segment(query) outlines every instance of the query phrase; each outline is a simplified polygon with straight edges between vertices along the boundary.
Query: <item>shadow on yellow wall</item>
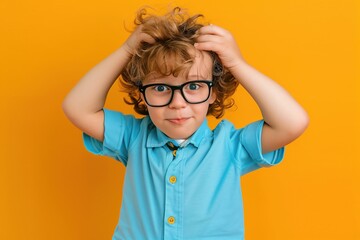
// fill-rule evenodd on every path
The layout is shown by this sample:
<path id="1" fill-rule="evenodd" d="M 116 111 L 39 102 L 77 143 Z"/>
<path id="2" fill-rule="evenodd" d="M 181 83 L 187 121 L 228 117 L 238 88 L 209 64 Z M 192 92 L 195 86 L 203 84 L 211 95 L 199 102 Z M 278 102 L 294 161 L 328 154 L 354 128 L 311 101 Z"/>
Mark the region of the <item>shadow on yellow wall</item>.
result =
<path id="1" fill-rule="evenodd" d="M 124 167 L 112 159 L 90 155 L 83 147 L 80 132 L 65 119 L 61 109 L 62 98 L 88 70 L 118 47 L 128 35 L 123 26 L 131 26 L 135 11 L 147 1 L 100 1 L 96 2 L 74 1 L 38 1 L 2 2 L 0 10 L 1 30 L 0 104 L 2 113 L 0 123 L 1 142 L 0 193 L 0 239 L 68 240 L 89 239 L 110 239 L 119 215 Z M 171 2 L 188 8 L 191 13 L 203 13 L 208 21 L 218 24 L 233 32 L 245 57 L 251 64 L 283 85 L 307 110 L 311 119 L 310 127 L 300 139 L 288 146 L 284 163 L 274 168 L 257 171 L 243 177 L 246 230 L 247 239 L 256 240 L 317 240 L 360 239 L 360 195 L 359 118 L 360 114 L 359 57 L 359 7 L 351 0 L 259 1 L 210 1 L 205 2 L 185 0 Z M 239 89 L 235 97 L 238 106 L 224 116 L 240 127 L 261 117 L 256 105 L 243 90 Z M 132 113 L 131 109 L 123 103 L 123 96 L 114 85 L 109 95 L 107 107 Z M 154 7 L 165 6 L 166 0 L 153 2 Z M 217 120 L 211 118 L 210 123 L 215 126 Z"/>

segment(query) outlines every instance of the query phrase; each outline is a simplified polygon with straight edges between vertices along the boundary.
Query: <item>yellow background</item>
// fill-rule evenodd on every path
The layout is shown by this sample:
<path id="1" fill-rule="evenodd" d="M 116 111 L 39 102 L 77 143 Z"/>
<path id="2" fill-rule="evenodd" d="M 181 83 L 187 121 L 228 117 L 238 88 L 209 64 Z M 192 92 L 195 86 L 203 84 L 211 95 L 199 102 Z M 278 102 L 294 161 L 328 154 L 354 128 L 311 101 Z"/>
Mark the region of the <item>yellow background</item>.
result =
<path id="1" fill-rule="evenodd" d="M 0 128 L 0 239 L 8 240 L 18 239 L 87 240 L 110 239 L 118 219 L 124 168 L 121 164 L 109 158 L 94 156 L 84 150 L 80 132 L 68 122 L 61 110 L 61 103 L 65 95 L 87 71 L 121 45 L 128 35 L 123 26 L 131 26 L 135 11 L 141 6 L 149 2 L 138 0 L 126 1 L 122 0 L 80 1 L 2 0 L 0 4 L 0 62 L 0 105 L 1 109 Z M 310 126 L 303 136 L 287 147 L 285 161 L 277 167 L 256 171 L 242 178 L 245 209 L 246 235 L 247 240 L 351 240 L 360 239 L 360 163 L 359 118 L 360 114 L 359 53 L 360 42 L 359 33 L 359 4 L 350 0 L 304 0 L 300 1 L 278 0 L 206 0 L 184 0 L 171 2 L 189 9 L 190 13 L 203 13 L 209 22 L 225 27 L 234 34 L 245 57 L 249 63 L 281 84 L 304 106 L 311 118 Z M 224 116 L 240 127 L 261 117 L 258 109 L 247 93 L 240 88 L 235 97 L 238 106 Z M 118 86 L 114 85 L 110 92 L 106 107 L 132 113 L 131 109 L 124 105 Z M 156 7 L 167 7 L 167 1 L 157 0 L 150 4 Z M 218 120 L 211 118 L 211 126 L 215 125 Z"/>

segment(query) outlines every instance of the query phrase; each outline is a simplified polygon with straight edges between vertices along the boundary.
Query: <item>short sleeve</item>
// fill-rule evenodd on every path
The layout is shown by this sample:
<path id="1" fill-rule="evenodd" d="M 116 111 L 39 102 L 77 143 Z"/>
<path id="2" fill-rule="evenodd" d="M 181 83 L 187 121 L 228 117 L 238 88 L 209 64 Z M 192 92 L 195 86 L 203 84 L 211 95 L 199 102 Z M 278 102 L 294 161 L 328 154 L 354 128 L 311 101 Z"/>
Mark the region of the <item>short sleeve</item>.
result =
<path id="1" fill-rule="evenodd" d="M 131 115 L 125 115 L 119 112 L 106 109 L 104 109 L 104 141 L 102 142 L 90 136 L 83 132 L 83 139 L 85 147 L 88 151 L 94 154 L 99 155 L 108 156 L 120 161 L 126 166 L 128 157 L 128 150 L 132 141 L 135 139 L 138 134 L 141 120 L 136 118 Z"/>
<path id="2" fill-rule="evenodd" d="M 261 167 L 268 167 L 273 166 L 279 164 L 283 160 L 284 154 L 284 147 L 268 153 L 264 154 L 262 153 L 261 138 L 264 121 L 260 120 L 250 124 L 235 133 L 232 141 L 237 140 L 235 141 L 240 142 L 240 146 L 238 145 L 235 150 L 235 154 L 237 159 L 237 164 L 240 169 L 241 175 L 248 173 L 257 169 Z"/>

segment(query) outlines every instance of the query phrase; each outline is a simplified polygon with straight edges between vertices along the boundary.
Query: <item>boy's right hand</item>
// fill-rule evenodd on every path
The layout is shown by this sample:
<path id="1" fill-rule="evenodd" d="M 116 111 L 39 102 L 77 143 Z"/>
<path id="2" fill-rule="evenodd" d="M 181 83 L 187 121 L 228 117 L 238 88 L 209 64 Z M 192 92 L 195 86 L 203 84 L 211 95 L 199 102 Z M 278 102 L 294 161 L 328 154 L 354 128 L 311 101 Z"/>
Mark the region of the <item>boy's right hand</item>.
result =
<path id="1" fill-rule="evenodd" d="M 143 32 L 143 26 L 139 25 L 135 30 L 122 45 L 122 46 L 90 70 L 69 93 L 64 100 L 63 105 L 63 109 L 65 114 L 74 125 L 84 132 L 102 142 L 104 138 L 104 114 L 103 109 L 107 94 L 111 87 L 118 77 L 122 70 L 126 65 L 131 57 L 137 50 L 141 42 L 153 43 L 155 41 L 150 35 Z"/>
<path id="2" fill-rule="evenodd" d="M 126 51 L 128 52 L 129 56 L 131 56 L 135 53 L 141 42 L 151 43 L 149 44 L 151 44 L 155 42 L 154 38 L 153 38 L 148 34 L 144 32 L 143 31 L 143 25 L 139 25 L 134 31 L 128 38 L 124 44 L 123 46 Z"/>

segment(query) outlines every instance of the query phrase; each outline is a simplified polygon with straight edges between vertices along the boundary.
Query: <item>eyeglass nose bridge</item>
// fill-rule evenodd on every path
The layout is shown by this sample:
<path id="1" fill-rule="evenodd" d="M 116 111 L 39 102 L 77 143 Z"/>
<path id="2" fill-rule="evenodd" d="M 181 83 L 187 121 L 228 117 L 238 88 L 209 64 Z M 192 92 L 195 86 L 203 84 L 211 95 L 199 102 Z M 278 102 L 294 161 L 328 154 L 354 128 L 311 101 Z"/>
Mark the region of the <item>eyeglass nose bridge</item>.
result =
<path id="1" fill-rule="evenodd" d="M 173 93 L 175 90 L 180 90 L 181 93 L 182 91 L 183 86 L 184 88 L 184 83 L 183 85 L 173 86 L 169 85 L 171 86 L 169 86 L 172 90 Z"/>
<path id="2" fill-rule="evenodd" d="M 176 90 L 179 90 L 181 95 L 185 102 L 189 103 L 185 96 L 183 92 L 183 88 L 185 85 L 184 83 L 183 85 L 173 86 L 169 86 L 171 90 L 172 90 L 170 99 L 168 103 L 168 105 L 172 103 L 175 93 Z"/>

